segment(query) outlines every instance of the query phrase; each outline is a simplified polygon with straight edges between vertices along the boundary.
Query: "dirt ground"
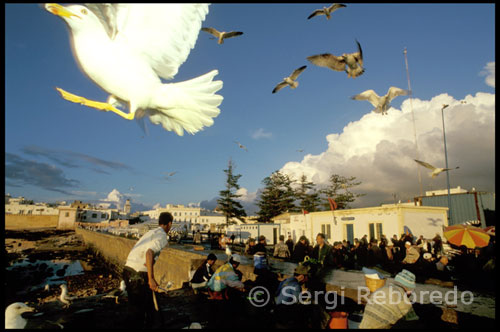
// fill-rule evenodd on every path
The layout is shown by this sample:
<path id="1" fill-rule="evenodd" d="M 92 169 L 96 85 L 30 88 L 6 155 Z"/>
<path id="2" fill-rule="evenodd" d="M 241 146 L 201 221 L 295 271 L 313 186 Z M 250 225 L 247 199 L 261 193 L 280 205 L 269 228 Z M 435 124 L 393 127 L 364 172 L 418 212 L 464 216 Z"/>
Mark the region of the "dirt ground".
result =
<path id="1" fill-rule="evenodd" d="M 131 328 L 126 324 L 127 312 L 127 298 L 121 299 L 117 304 L 113 298 L 106 298 L 102 296 L 119 287 L 121 278 L 116 268 L 107 264 L 105 260 L 85 245 L 80 237 L 72 231 L 60 231 L 52 229 L 5 231 L 6 276 L 5 281 L 5 307 L 14 302 L 23 302 L 35 308 L 37 312 L 23 314 L 33 328 L 92 328 L 120 329 Z M 236 326 L 275 328 L 272 308 L 254 308 L 243 298 L 238 305 L 228 307 L 194 294 L 192 290 L 187 288 L 157 294 L 159 310 L 155 328 L 174 329 L 186 327 L 195 321 L 205 328 L 232 328 Z M 415 310 L 421 318 L 420 328 L 439 328 L 490 327 L 494 326 L 494 320 L 458 313 L 451 309 L 445 312 L 440 308 L 428 305 L 416 305 Z M 82 274 L 65 276 L 62 270 L 52 271 L 40 261 L 57 260 L 79 261 L 83 269 Z M 67 309 L 58 299 L 61 291 L 57 282 L 66 282 L 70 296 L 77 297 Z M 55 279 L 55 285 L 51 284 L 48 291 L 42 287 L 33 289 L 33 285 L 43 285 L 44 280 L 60 272 L 62 276 Z M 12 265 L 23 260 L 27 263 L 14 269 Z M 443 321 L 444 313 L 449 322 Z"/>

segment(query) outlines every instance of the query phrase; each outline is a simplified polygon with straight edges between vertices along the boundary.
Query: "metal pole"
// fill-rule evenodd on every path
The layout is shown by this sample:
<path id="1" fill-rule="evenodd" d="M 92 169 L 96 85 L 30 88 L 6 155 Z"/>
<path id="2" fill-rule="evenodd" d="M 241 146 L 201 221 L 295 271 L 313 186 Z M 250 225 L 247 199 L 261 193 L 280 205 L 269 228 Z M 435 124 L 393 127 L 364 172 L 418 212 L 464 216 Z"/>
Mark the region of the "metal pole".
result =
<path id="1" fill-rule="evenodd" d="M 416 152 L 416 159 L 418 160 L 420 159 L 419 154 L 416 131 L 415 121 L 412 102 L 412 92 L 410 83 L 410 79 L 408 66 L 407 55 L 407 50 L 405 47 L 404 52 L 405 60 L 407 76 L 410 101 L 410 107 L 412 116 L 413 128 L 415 144 Z M 423 192 L 420 166 L 419 168 L 417 164 L 418 177 L 420 192 L 420 196 L 423 196 Z"/>
<path id="2" fill-rule="evenodd" d="M 443 105 L 442 110 L 441 108 L 442 115 L 443 135 L 444 144 L 445 160 L 445 168 L 449 168 L 448 167 L 447 148 L 446 143 L 445 129 L 444 118 L 444 108 L 448 106 L 449 105 Z M 449 218 L 448 216 L 449 223 L 449 225 L 452 217 L 451 203 L 450 186 L 449 176 L 449 172 L 447 169 L 446 173 L 447 177 L 448 206 L 449 208 L 448 212 Z M 450 225 L 453 225 L 452 221 Z"/>

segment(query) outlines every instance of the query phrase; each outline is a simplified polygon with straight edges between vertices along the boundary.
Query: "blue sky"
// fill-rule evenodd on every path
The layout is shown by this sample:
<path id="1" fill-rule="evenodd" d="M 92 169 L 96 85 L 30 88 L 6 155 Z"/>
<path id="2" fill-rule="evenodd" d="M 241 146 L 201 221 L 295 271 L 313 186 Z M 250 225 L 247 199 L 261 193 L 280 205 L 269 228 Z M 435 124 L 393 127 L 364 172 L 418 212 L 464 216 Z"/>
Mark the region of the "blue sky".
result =
<path id="1" fill-rule="evenodd" d="M 200 32 L 196 45 L 172 82 L 180 82 L 217 69 L 224 86 L 219 92 L 224 98 L 214 125 L 194 135 L 179 136 L 147 121 L 149 135 L 145 135 L 135 122 L 66 101 L 59 96 L 55 87 L 95 100 L 106 100 L 107 94 L 80 72 L 71 52 L 68 29 L 62 20 L 46 11 L 38 4 L 7 4 L 5 8 L 6 104 L 5 112 L 6 192 L 14 196 L 21 195 L 39 201 L 74 200 L 95 201 L 104 199 L 114 190 L 145 206 L 170 203 L 185 204 L 213 199 L 224 186 L 224 170 L 230 157 L 235 163 L 237 173 L 242 174 L 239 184 L 253 194 L 260 188 L 262 179 L 291 162 L 303 163 L 306 156 L 319 156 L 331 148 L 325 136 L 342 133 L 348 124 L 358 122 L 373 109 L 368 102 L 350 100 L 351 96 L 368 89 L 384 95 L 390 86 L 408 88 L 403 51 L 407 47 L 413 97 L 426 101 L 445 93 L 456 101 L 479 92 L 494 94 L 496 88 L 485 83 L 485 75 L 481 74 L 487 64 L 495 61 L 494 4 L 350 4 L 333 13 L 331 21 L 322 16 L 307 20 L 307 15 L 324 4 L 212 4 L 203 25 L 226 31 L 235 30 L 244 31 L 243 36 L 226 40 L 222 46 L 204 32 Z M 329 52 L 337 55 L 356 51 L 355 38 L 363 48 L 365 74 L 355 79 L 348 79 L 345 74 L 314 66 L 306 60 L 307 56 Z M 309 66 L 299 77 L 299 87 L 293 90 L 285 88 L 275 94 L 270 93 L 278 82 L 302 65 Z M 398 97 L 391 104 L 398 110 L 407 97 Z M 178 171 L 169 181 L 164 179 L 164 172 Z M 238 140 L 249 149 L 246 153 L 233 142 Z M 341 174 L 349 173 L 348 169 L 331 167 Z M 354 175 L 369 181 L 365 171 Z M 490 159 L 487 170 L 492 175 Z M 408 140 L 412 141 L 413 134 L 408 132 Z"/>

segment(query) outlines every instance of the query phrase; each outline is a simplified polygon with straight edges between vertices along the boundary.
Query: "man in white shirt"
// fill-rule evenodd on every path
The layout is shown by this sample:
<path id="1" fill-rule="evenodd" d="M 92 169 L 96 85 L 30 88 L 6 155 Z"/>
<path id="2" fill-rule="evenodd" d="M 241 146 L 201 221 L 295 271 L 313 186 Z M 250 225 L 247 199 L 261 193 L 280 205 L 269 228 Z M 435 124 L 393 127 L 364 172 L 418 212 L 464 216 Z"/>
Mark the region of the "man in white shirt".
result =
<path id="1" fill-rule="evenodd" d="M 159 217 L 159 227 L 151 230 L 144 234 L 137 242 L 132 249 L 129 254 L 123 270 L 123 276 L 128 294 L 129 310 L 129 316 L 131 327 L 145 328 L 151 328 L 153 323 L 154 305 L 152 291 L 158 291 L 158 284 L 155 279 L 154 274 L 154 263 L 160 254 L 162 249 L 168 245 L 168 233 L 172 225 L 173 217 L 169 212 L 162 212 Z"/>

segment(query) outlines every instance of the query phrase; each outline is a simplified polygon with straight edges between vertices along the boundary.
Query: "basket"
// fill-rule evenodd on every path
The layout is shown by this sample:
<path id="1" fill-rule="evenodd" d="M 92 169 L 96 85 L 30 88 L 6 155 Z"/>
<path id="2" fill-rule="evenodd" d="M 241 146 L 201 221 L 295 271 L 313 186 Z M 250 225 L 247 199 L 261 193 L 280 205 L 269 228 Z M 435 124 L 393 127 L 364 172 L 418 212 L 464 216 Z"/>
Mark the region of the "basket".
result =
<path id="1" fill-rule="evenodd" d="M 365 281 L 366 285 L 372 293 L 376 291 L 378 289 L 384 286 L 386 282 L 386 279 L 377 279 L 369 278 L 365 276 Z"/>

